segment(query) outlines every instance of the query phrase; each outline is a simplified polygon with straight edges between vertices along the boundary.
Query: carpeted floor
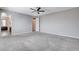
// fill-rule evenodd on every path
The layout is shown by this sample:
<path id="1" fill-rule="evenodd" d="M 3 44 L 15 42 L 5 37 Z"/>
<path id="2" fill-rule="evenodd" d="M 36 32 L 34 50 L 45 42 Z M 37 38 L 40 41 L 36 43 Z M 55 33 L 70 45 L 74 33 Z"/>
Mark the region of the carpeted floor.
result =
<path id="1" fill-rule="evenodd" d="M 23 34 L 19 35 L 11 36 L 0 37 L 0 51 L 79 51 L 79 39 L 66 37 L 62 36 L 48 34 L 39 32 L 32 32 L 34 33 Z"/>

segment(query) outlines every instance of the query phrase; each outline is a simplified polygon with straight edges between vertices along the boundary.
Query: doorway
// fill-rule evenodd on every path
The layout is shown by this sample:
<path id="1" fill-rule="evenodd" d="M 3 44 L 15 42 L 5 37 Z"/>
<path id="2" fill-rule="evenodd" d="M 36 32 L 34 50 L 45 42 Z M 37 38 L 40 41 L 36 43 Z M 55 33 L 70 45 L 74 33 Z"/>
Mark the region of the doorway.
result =
<path id="1" fill-rule="evenodd" d="M 6 13 L 2 13 L 1 16 L 1 35 L 3 36 L 7 35 L 11 35 L 12 31 L 12 23 L 11 16 L 7 15 Z"/>
<path id="2" fill-rule="evenodd" d="M 40 21 L 39 17 L 33 17 L 32 20 L 32 32 L 39 32 L 40 30 L 40 23 L 39 19 Z"/>
<path id="3" fill-rule="evenodd" d="M 34 16 L 32 19 L 32 32 L 35 32 L 36 30 L 36 18 Z"/>

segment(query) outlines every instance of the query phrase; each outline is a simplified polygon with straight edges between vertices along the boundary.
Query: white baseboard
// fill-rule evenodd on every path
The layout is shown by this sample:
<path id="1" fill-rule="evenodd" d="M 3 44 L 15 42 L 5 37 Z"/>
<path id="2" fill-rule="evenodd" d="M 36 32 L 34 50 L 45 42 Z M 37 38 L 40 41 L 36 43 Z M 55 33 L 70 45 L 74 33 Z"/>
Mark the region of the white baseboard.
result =
<path id="1" fill-rule="evenodd" d="M 56 35 L 63 36 L 73 38 L 79 39 L 79 37 L 75 37 L 66 35 L 56 34 L 55 33 L 52 35 Z M 51 34 L 53 33 L 49 33 L 47 34 Z M 42 33 L 47 33 L 45 32 L 44 32 Z"/>

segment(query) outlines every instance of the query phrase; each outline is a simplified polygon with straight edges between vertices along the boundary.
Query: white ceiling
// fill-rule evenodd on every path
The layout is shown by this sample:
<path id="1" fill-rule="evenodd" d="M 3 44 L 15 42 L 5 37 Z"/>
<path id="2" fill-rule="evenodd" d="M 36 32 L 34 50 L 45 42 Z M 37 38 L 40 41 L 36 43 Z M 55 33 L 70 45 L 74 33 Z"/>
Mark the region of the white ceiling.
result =
<path id="1" fill-rule="evenodd" d="M 34 16 L 38 16 L 38 15 L 38 14 L 34 12 L 33 14 L 32 11 L 30 8 L 36 8 L 34 7 L 2 7 L 2 9 L 9 10 L 11 11 L 20 13 L 29 15 Z M 43 11 L 44 10 L 46 11 L 42 13 L 42 11 L 39 15 L 41 16 L 42 15 L 44 15 L 52 13 L 58 12 L 70 9 L 75 8 L 73 7 L 42 7 Z"/>

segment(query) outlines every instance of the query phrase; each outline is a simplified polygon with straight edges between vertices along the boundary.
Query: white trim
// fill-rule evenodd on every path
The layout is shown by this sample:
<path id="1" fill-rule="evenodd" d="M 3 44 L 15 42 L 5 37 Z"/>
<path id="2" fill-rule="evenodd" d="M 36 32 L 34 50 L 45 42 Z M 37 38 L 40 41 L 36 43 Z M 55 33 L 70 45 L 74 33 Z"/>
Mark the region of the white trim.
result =
<path id="1" fill-rule="evenodd" d="M 61 35 L 57 34 L 54 33 L 53 35 L 55 35 L 67 37 L 79 39 L 79 37 L 75 37 L 66 35 L 63 35 L 59 34 Z M 46 33 L 49 34 L 53 34 L 51 33 Z M 47 32 L 43 32 L 41 33 L 45 33 Z"/>

